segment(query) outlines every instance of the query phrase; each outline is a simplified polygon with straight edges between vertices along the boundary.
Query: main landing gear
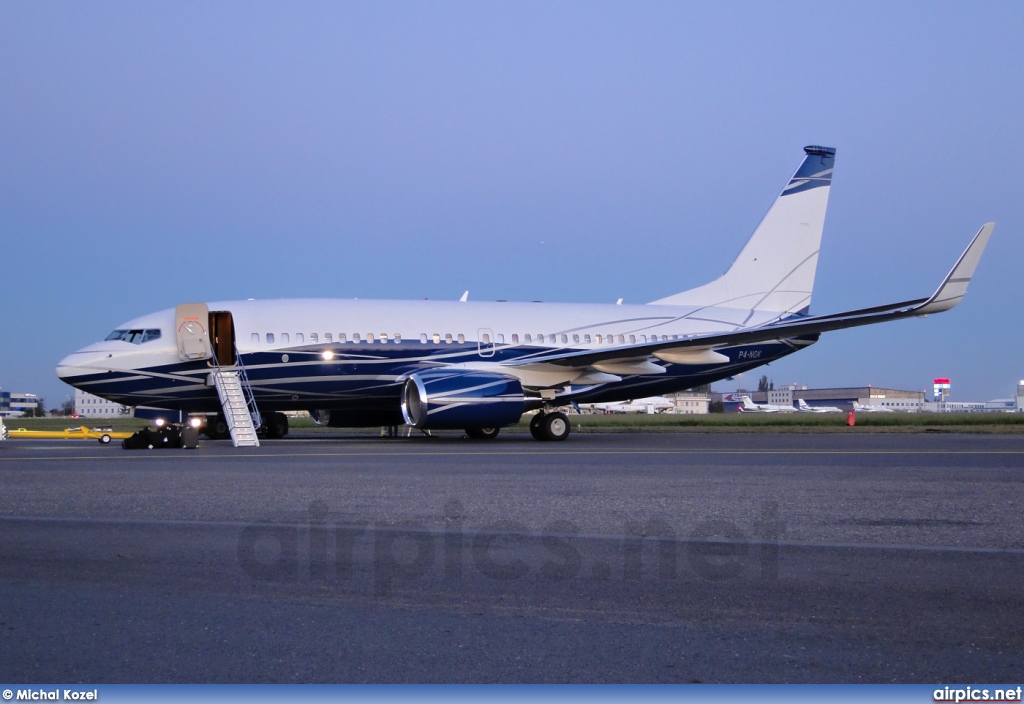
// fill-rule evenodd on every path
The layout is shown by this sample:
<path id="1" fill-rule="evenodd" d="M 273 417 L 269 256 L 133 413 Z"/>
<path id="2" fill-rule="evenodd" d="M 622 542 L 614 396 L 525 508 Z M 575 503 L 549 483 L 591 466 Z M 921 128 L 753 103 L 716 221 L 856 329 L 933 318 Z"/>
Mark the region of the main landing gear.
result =
<path id="1" fill-rule="evenodd" d="M 567 416 L 560 412 L 546 412 L 542 410 L 531 419 L 530 426 L 531 435 L 537 440 L 552 441 L 561 441 L 566 439 L 570 433 L 571 426 Z"/>

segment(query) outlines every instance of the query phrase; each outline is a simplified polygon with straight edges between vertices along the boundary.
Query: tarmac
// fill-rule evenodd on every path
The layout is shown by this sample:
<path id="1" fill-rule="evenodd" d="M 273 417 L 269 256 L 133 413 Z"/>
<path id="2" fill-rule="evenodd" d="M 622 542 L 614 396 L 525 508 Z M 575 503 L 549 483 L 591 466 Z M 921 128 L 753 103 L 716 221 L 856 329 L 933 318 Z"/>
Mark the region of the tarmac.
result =
<path id="1" fill-rule="evenodd" d="M 540 443 L 524 435 L 474 442 L 451 432 L 438 438 L 291 437 L 239 450 L 226 441 L 204 441 L 198 450 L 127 451 L 84 441 L 8 440 L 0 451 L 0 683 L 299 682 L 386 683 L 1016 682 L 1024 642 L 1024 435 L 577 434 L 564 443 Z"/>

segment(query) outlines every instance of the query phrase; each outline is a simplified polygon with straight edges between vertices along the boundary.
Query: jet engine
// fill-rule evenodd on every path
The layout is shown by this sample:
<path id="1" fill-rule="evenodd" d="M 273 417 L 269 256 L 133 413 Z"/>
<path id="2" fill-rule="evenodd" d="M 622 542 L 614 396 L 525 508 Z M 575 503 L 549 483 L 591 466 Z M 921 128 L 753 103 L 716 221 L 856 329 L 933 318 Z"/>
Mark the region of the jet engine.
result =
<path id="1" fill-rule="evenodd" d="M 441 429 L 496 428 L 517 423 L 526 409 L 526 401 L 520 381 L 513 377 L 489 371 L 450 369 L 434 369 L 417 372 L 409 376 L 403 387 L 401 409 L 406 423 L 422 430 Z"/>

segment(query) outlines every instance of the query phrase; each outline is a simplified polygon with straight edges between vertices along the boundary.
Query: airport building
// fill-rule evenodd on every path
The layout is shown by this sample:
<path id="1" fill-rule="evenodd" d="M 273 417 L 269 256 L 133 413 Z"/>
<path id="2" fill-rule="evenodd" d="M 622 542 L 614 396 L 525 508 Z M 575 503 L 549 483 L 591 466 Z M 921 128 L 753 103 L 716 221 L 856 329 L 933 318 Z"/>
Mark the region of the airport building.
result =
<path id="1" fill-rule="evenodd" d="M 1019 399 L 1000 399 L 984 402 L 968 402 L 942 401 L 925 403 L 923 410 L 930 412 L 1013 412 L 1017 410 L 1019 400 Z"/>
<path id="2" fill-rule="evenodd" d="M 672 412 L 675 414 L 708 414 L 711 397 L 708 393 L 688 391 L 673 394 L 669 394 L 668 398 L 674 402 L 675 408 Z"/>
<path id="3" fill-rule="evenodd" d="M 12 418 L 24 416 L 33 416 L 39 406 L 39 399 L 35 394 L 23 393 L 13 393 L 4 391 L 0 391 L 0 417 L 8 417 Z"/>
<path id="4" fill-rule="evenodd" d="M 74 402 L 74 413 L 80 417 L 97 418 L 125 416 L 130 414 L 130 408 L 93 395 L 76 388 Z"/>
<path id="5" fill-rule="evenodd" d="M 711 401 L 722 402 L 726 412 L 737 412 L 740 405 L 739 396 L 748 395 L 754 403 L 791 406 L 795 406 L 798 399 L 802 399 L 810 406 L 834 406 L 846 410 L 852 410 L 855 404 L 888 408 L 895 411 L 917 411 L 924 410 L 925 402 L 925 392 L 882 388 L 870 386 L 811 389 L 805 386 L 801 387 L 796 384 L 767 391 L 747 391 L 740 389 L 730 393 L 713 392 Z"/>

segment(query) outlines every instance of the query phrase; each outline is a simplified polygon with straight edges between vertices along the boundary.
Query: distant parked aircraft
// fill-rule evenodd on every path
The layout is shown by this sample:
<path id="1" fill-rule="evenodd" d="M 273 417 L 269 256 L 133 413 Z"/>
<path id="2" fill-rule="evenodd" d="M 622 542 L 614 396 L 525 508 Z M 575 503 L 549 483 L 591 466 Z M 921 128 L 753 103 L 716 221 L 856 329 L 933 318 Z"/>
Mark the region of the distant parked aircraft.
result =
<path id="1" fill-rule="evenodd" d="M 581 407 L 608 413 L 646 413 L 650 412 L 659 413 L 675 410 L 675 404 L 669 399 L 662 397 L 646 397 L 648 398 L 635 399 L 622 402 L 587 404 Z"/>
<path id="2" fill-rule="evenodd" d="M 895 411 L 887 407 L 875 405 L 864 405 L 854 402 L 854 411 L 859 412 L 880 412 L 891 413 Z"/>
<path id="3" fill-rule="evenodd" d="M 755 404 L 749 396 L 744 395 L 740 397 L 741 404 L 739 412 L 762 412 L 766 413 L 789 412 L 796 412 L 795 408 L 791 406 L 770 404 Z"/>
<path id="4" fill-rule="evenodd" d="M 843 412 L 842 409 L 834 406 L 809 406 L 804 399 L 801 398 L 797 400 L 798 404 L 797 410 L 800 412 L 821 413 L 839 413 Z"/>

